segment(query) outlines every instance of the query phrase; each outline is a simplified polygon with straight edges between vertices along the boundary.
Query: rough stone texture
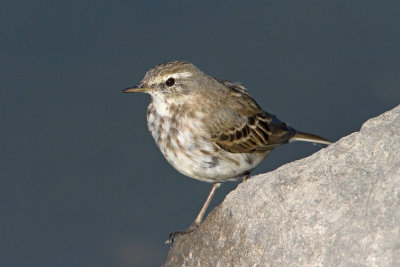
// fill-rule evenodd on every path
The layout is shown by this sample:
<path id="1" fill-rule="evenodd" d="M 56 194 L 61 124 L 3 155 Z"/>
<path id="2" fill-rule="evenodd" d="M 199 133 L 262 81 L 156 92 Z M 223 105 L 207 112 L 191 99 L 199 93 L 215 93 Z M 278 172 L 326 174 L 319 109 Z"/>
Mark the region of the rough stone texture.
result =
<path id="1" fill-rule="evenodd" d="M 254 177 L 242 184 L 228 195 L 222 204 L 213 210 L 197 230 L 190 234 L 177 238 L 170 250 L 165 266 L 337 266 L 400 266 L 400 105 L 394 109 L 366 122 L 359 132 L 347 136 L 307 158 L 287 164 L 272 172 Z"/>

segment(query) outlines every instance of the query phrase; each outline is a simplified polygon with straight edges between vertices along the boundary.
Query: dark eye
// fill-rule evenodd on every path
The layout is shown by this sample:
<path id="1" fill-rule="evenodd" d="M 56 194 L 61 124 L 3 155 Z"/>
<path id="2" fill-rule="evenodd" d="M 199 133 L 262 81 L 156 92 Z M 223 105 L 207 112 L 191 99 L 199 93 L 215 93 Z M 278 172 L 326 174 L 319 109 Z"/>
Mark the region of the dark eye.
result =
<path id="1" fill-rule="evenodd" d="M 175 83 L 175 79 L 173 78 L 169 78 L 168 80 L 167 78 L 166 85 L 169 86 L 173 86 Z"/>

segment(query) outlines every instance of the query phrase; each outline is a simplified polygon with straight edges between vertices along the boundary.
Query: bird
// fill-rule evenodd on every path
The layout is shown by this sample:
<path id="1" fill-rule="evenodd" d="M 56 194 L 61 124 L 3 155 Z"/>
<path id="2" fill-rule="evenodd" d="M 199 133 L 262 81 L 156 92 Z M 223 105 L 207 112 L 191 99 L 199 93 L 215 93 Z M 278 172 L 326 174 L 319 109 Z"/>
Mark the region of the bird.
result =
<path id="1" fill-rule="evenodd" d="M 302 141 L 328 145 L 332 143 L 328 140 L 317 135 L 298 131 L 281 121 L 275 116 L 263 110 L 251 96 L 244 86 L 239 83 L 213 77 L 187 61 L 169 61 L 155 66 L 147 71 L 143 79 L 135 86 L 124 89 L 122 93 L 132 93 L 141 92 L 150 94 L 151 100 L 147 112 L 147 122 L 148 128 L 158 147 L 168 162 L 178 171 L 188 177 L 213 184 L 212 188 L 206 200 L 194 221 L 188 229 L 171 233 L 167 243 L 172 243 L 176 236 L 192 232 L 199 226 L 208 207 L 218 187 L 224 182 L 229 181 L 246 180 L 253 169 L 276 147 L 294 141 Z"/>

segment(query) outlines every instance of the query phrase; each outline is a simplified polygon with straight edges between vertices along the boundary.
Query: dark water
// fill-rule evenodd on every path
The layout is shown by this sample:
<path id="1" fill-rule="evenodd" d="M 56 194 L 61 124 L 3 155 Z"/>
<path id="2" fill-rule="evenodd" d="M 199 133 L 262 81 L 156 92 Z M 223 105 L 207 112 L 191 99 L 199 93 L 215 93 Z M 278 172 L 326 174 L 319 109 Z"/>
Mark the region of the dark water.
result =
<path id="1" fill-rule="evenodd" d="M 248 4 L 244 2 L 164 1 L 3 1 L 0 10 L 1 41 L 0 46 L 0 120 L 1 124 L 0 197 L 0 266 L 158 266 L 165 258 L 169 247 L 162 245 L 169 232 L 189 226 L 202 204 L 211 186 L 185 177 L 168 165 L 147 131 L 145 116 L 149 95 L 121 95 L 120 90 L 137 83 L 149 67 L 171 59 L 183 59 L 193 62 L 205 71 L 217 77 L 242 82 L 263 108 L 300 130 L 317 133 L 333 141 L 358 130 L 364 121 L 396 106 L 400 101 L 400 22 L 398 18 L 400 1 L 282 1 Z M 256 169 L 255 173 L 270 171 L 285 163 L 310 155 L 321 147 L 297 143 L 278 148 Z M 236 183 L 227 183 L 218 191 L 212 205 L 219 204 Z"/>

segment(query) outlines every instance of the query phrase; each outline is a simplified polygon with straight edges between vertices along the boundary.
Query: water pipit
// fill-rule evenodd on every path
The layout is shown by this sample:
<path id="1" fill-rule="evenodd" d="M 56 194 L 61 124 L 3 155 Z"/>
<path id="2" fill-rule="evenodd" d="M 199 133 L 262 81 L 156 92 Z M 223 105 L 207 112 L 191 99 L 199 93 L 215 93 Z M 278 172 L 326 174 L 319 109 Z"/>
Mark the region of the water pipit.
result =
<path id="1" fill-rule="evenodd" d="M 170 164 L 177 170 L 187 176 L 205 182 L 213 183 L 212 189 L 194 222 L 187 230 L 176 232 L 170 235 L 171 242 L 175 235 L 191 232 L 199 225 L 209 204 L 216 190 L 222 182 L 233 181 L 242 176 L 245 181 L 252 170 L 277 146 L 294 141 L 304 141 L 327 145 L 332 142 L 316 135 L 300 132 L 280 121 L 277 117 L 264 111 L 260 107 L 241 84 L 236 83 L 212 77 L 199 69 L 191 63 L 182 61 L 170 61 L 156 66 L 150 69 L 140 83 L 136 86 L 123 90 L 124 93 L 143 92 L 150 94 L 152 99 L 147 112 L 147 122 L 149 130 L 162 153 Z"/>

